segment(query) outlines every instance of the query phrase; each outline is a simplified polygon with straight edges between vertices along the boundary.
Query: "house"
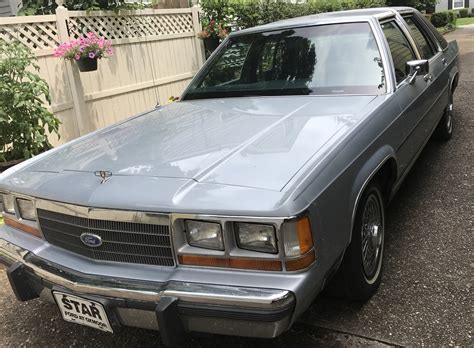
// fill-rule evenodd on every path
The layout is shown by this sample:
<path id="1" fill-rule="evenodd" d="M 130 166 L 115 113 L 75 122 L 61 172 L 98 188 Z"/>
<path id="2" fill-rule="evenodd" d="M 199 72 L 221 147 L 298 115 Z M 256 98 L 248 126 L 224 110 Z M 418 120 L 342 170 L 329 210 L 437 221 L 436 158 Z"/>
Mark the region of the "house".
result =
<path id="1" fill-rule="evenodd" d="M 458 10 L 460 9 L 474 7 L 474 1 L 474 0 L 439 0 L 435 7 L 435 11 L 437 12 L 449 10 Z M 470 2 L 470 1 L 473 3 L 471 7 Z"/>
<path id="2" fill-rule="evenodd" d="M 0 0 L 0 17 L 13 16 L 17 15 L 18 12 L 23 6 L 22 0 Z"/>

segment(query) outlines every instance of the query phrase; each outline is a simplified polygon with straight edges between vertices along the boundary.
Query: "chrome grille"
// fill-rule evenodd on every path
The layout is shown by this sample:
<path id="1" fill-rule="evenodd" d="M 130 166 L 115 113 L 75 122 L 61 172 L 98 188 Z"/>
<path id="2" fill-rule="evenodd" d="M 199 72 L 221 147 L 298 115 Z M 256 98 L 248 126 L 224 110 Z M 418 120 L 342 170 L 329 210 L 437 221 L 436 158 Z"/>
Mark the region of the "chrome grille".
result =
<path id="1" fill-rule="evenodd" d="M 93 219 L 65 214 L 41 209 L 37 209 L 38 219 L 41 229 L 45 238 L 49 243 L 95 260 L 166 266 L 174 266 L 169 226 L 132 222 L 114 221 Z M 80 236 L 84 233 L 92 233 L 101 237 L 103 245 L 93 248 L 89 247 L 82 243 Z"/>

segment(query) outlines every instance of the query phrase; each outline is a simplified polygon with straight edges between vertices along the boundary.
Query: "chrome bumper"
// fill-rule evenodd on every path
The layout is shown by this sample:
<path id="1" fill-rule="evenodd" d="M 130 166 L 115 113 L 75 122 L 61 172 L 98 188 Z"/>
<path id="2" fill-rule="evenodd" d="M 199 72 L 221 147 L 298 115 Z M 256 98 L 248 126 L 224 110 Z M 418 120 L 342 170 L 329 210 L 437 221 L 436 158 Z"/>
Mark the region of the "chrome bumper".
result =
<path id="1" fill-rule="evenodd" d="M 0 238 L 0 262 L 11 268 L 21 268 L 25 278 L 37 294 L 50 299 L 52 288 L 59 288 L 75 294 L 111 299 L 112 310 L 117 318 L 118 324 L 160 330 L 154 309 L 161 300 L 167 298 L 177 298 L 178 315 L 186 332 L 192 331 L 255 337 L 276 337 L 289 328 L 295 304 L 295 298 L 292 292 L 284 290 L 203 284 L 171 281 L 164 283 L 91 275 L 68 269 L 40 258 L 29 251 Z M 15 288 L 18 284 L 9 277 L 17 297 L 22 300 Z"/>

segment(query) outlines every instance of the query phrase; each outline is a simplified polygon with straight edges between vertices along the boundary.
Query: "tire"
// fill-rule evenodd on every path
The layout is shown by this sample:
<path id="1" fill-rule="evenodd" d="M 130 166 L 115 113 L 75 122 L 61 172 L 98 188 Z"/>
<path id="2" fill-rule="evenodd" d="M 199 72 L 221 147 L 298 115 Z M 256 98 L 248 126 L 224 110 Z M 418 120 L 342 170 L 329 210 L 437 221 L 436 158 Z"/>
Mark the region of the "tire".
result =
<path id="1" fill-rule="evenodd" d="M 453 95 L 450 96 L 450 101 L 444 112 L 443 116 L 440 121 L 433 135 L 433 139 L 440 141 L 447 141 L 451 139 L 453 131 Z"/>
<path id="2" fill-rule="evenodd" d="M 383 192 L 378 183 L 374 182 L 365 190 L 359 202 L 356 212 L 351 242 L 347 249 L 339 271 L 340 275 L 341 284 L 344 288 L 345 297 L 350 300 L 355 301 L 368 301 L 378 289 L 380 285 L 382 276 L 385 226 L 385 208 Z"/>

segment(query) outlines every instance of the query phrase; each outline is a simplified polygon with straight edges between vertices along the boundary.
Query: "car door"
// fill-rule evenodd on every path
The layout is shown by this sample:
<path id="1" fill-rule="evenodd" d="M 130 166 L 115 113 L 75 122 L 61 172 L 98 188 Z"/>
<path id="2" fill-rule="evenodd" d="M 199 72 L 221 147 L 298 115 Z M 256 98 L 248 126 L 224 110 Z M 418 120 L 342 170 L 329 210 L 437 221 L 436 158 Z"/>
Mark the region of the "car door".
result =
<path id="1" fill-rule="evenodd" d="M 429 84 L 427 87 L 429 91 L 435 97 L 426 115 L 419 126 L 425 141 L 427 137 L 429 137 L 441 118 L 448 103 L 449 95 L 449 73 L 446 68 L 447 64 L 447 59 L 444 54 L 432 39 L 423 24 L 417 16 L 415 14 L 404 16 L 405 22 L 417 46 L 422 59 L 428 59 L 430 68 L 429 73 Z"/>
<path id="2" fill-rule="evenodd" d="M 394 18 L 381 22 L 382 31 L 387 41 L 389 50 L 392 58 L 394 69 L 396 85 L 394 96 L 398 102 L 401 112 L 399 116 L 392 125 L 392 133 L 395 138 L 395 143 L 397 154 L 397 160 L 399 167 L 399 174 L 403 174 L 417 154 L 419 149 L 423 142 L 425 135 L 420 126 L 430 107 L 435 99 L 434 95 L 428 87 L 430 83 L 429 75 L 423 76 L 418 76 L 411 85 L 406 70 L 406 63 L 420 58 L 418 51 L 405 26 L 400 20 Z"/>
<path id="3" fill-rule="evenodd" d="M 395 72 L 396 88 L 394 94 L 399 104 L 401 113 L 393 126 L 396 130 L 396 141 L 397 161 L 399 165 L 399 174 L 403 175 L 422 148 L 431 132 L 432 117 L 436 118 L 438 115 L 434 116 L 430 113 L 437 98 L 433 92 L 432 83 L 434 80 L 433 74 L 435 70 L 431 69 L 427 74 L 419 76 L 410 84 L 406 69 L 406 63 L 412 60 L 421 59 L 422 57 L 411 35 L 405 22 L 398 18 L 386 20 L 381 22 L 382 31 L 386 38 L 391 55 Z"/>

